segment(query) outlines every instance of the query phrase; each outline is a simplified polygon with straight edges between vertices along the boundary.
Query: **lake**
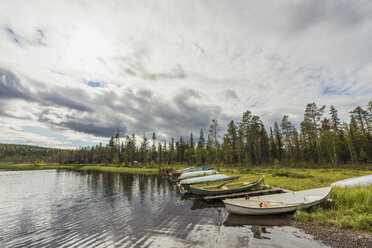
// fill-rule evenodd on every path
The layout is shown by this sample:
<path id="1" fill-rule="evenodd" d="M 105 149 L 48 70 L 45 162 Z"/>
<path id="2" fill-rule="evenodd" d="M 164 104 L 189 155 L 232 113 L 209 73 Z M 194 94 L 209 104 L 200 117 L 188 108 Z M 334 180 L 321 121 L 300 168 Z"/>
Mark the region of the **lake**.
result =
<path id="1" fill-rule="evenodd" d="M 327 247 L 302 230 L 289 226 L 286 216 L 253 217 L 228 214 L 221 202 L 207 203 L 189 196 L 182 196 L 174 185 L 164 176 L 134 174 L 72 171 L 62 170 L 35 170 L 31 171 L 0 171 L 0 247 L 177 247 L 287 247 Z"/>

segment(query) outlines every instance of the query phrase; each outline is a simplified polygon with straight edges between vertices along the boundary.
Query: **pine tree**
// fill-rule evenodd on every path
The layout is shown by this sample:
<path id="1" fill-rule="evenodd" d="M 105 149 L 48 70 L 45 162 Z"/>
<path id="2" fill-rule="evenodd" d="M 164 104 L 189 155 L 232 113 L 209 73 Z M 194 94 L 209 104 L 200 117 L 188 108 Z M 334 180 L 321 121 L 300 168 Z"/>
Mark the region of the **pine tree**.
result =
<path id="1" fill-rule="evenodd" d="M 143 139 L 141 143 L 140 151 L 142 164 L 146 164 L 148 157 L 147 158 L 148 146 L 148 140 L 144 132 L 143 137 Z"/>
<path id="2" fill-rule="evenodd" d="M 360 107 L 359 105 L 358 107 L 354 109 L 354 110 L 350 112 L 354 118 L 356 120 L 357 120 L 359 128 L 363 134 L 364 135 L 366 134 L 365 129 L 365 125 L 367 121 L 368 112 Z"/>
<path id="3" fill-rule="evenodd" d="M 288 115 L 284 115 L 281 123 L 281 127 L 282 133 L 284 137 L 284 141 L 283 144 L 286 151 L 285 153 L 288 161 L 291 161 L 293 158 L 293 146 L 292 142 L 293 136 L 292 124 L 291 123 L 288 119 Z"/>
<path id="4" fill-rule="evenodd" d="M 238 138 L 237 131 L 237 127 L 234 122 L 233 120 L 228 124 L 228 128 L 226 136 L 227 137 L 226 141 L 228 141 L 227 148 L 227 149 L 229 160 L 230 163 L 235 164 L 237 161 L 237 146 Z"/>
<path id="5" fill-rule="evenodd" d="M 317 107 L 315 103 L 309 103 L 306 108 L 304 116 L 304 120 L 303 122 L 307 124 L 306 126 L 306 130 L 313 138 L 315 142 L 315 148 L 317 152 L 319 161 L 322 165 L 322 154 L 320 149 L 319 140 L 319 136 L 320 120 L 324 112 L 325 106 L 324 104 L 321 108 L 317 108 Z"/>
<path id="6" fill-rule="evenodd" d="M 338 117 L 338 112 L 334 106 L 332 104 L 330 108 L 330 112 L 331 120 L 330 118 L 332 128 L 335 133 L 336 131 L 338 135 L 340 131 L 340 121 Z"/>
<path id="7" fill-rule="evenodd" d="M 252 115 L 250 111 L 248 110 L 243 113 L 242 117 L 242 121 L 239 123 L 239 127 L 241 131 L 242 135 L 243 150 L 244 158 L 243 160 L 245 165 L 247 165 L 252 162 L 252 144 L 250 136 L 250 128 L 252 119 Z"/>
<path id="8" fill-rule="evenodd" d="M 261 162 L 268 163 L 270 160 L 270 153 L 269 140 L 267 132 L 263 124 L 261 126 L 260 137 L 261 141 L 260 142 L 262 158 L 261 157 Z"/>
<path id="9" fill-rule="evenodd" d="M 242 171 L 242 157 L 244 150 L 244 132 L 240 124 L 239 123 L 238 133 L 237 131 L 238 136 L 236 145 L 238 160 L 239 166 L 239 170 Z"/>
<path id="10" fill-rule="evenodd" d="M 279 161 L 282 161 L 283 154 L 282 139 L 282 135 L 277 123 L 276 121 L 274 124 L 274 128 L 275 140 L 277 153 L 276 157 L 277 157 Z"/>
<path id="11" fill-rule="evenodd" d="M 190 146 L 192 150 L 194 150 L 194 146 L 195 146 L 193 137 L 193 133 L 191 131 L 190 138 Z"/>
<path id="12" fill-rule="evenodd" d="M 219 130 L 218 121 L 215 119 L 213 119 L 210 128 L 209 133 L 210 131 L 210 135 L 213 139 L 213 144 L 215 151 L 215 160 L 217 164 L 217 170 L 219 170 L 219 163 L 218 150 L 219 150 L 218 135 Z"/>
<path id="13" fill-rule="evenodd" d="M 299 135 L 295 127 L 293 125 L 292 129 L 293 128 L 294 145 L 294 161 L 297 162 L 298 162 L 303 159 L 302 157 L 300 143 L 301 143 L 300 140 Z"/>
<path id="14" fill-rule="evenodd" d="M 155 132 L 153 132 L 152 136 L 152 140 L 151 155 L 151 160 L 154 161 L 157 159 L 156 144 L 156 136 Z"/>
<path id="15" fill-rule="evenodd" d="M 159 166 L 159 170 L 160 168 L 161 163 L 162 165 L 163 159 L 162 161 L 163 155 L 163 151 L 162 146 L 160 142 L 158 142 L 158 147 L 156 161 Z"/>
<path id="16" fill-rule="evenodd" d="M 275 161 L 273 160 L 278 159 L 277 154 L 277 146 L 274 139 L 274 136 L 273 131 L 271 126 L 270 129 L 270 135 L 269 139 L 270 151 L 270 156 L 272 161 Z"/>
<path id="17" fill-rule="evenodd" d="M 201 165 L 205 163 L 206 162 L 205 147 L 205 140 L 204 136 L 203 129 L 201 129 L 200 132 L 199 138 L 196 151 L 196 161 L 198 165 Z"/>
<path id="18" fill-rule="evenodd" d="M 372 134 L 372 100 L 370 100 L 367 106 L 367 125 L 369 133 L 370 134 Z"/>

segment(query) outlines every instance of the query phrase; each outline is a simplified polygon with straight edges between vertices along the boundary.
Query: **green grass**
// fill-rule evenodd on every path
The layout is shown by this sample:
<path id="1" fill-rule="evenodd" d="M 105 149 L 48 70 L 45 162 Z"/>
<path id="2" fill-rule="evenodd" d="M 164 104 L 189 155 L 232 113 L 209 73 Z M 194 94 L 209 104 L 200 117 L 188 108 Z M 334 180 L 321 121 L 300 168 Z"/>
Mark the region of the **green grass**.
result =
<path id="1" fill-rule="evenodd" d="M 158 168 L 150 168 L 124 167 L 120 167 L 117 165 L 104 166 L 104 165 L 87 166 L 83 165 L 70 165 L 48 164 L 16 164 L 0 163 L 0 169 L 9 170 L 29 170 L 52 169 L 68 169 L 87 170 L 91 170 L 109 172 L 132 173 L 150 174 L 154 174 L 158 173 Z"/>
<path id="2" fill-rule="evenodd" d="M 158 169 L 152 168 L 132 168 L 124 167 L 100 166 L 85 166 L 80 168 L 82 170 L 91 170 L 109 172 L 114 172 L 127 173 L 154 174 L 158 173 Z"/>
<path id="3" fill-rule="evenodd" d="M 14 164 L 0 163 L 0 169 L 7 170 L 34 170 L 53 169 L 68 169 L 75 168 L 75 166 L 69 165 L 48 164 Z"/>
<path id="4" fill-rule="evenodd" d="M 329 224 L 334 225 L 339 228 L 349 228 L 359 230 L 365 230 L 372 231 L 372 186 L 368 187 L 342 188 L 334 188 L 331 195 L 333 202 L 326 202 L 314 207 L 308 211 L 297 211 L 294 216 L 295 219 L 304 222 L 310 222 L 318 224 Z"/>
<path id="5" fill-rule="evenodd" d="M 329 224 L 340 228 L 372 231 L 372 186 L 367 187 L 341 188 L 334 187 L 330 197 L 331 201 L 324 202 L 307 210 L 295 212 L 294 218 L 299 221 L 320 224 Z M 359 170 L 344 168 L 327 168 L 311 169 L 285 168 L 279 168 L 269 167 L 263 168 L 257 167 L 249 170 L 246 174 L 242 174 L 243 178 L 255 179 L 265 174 L 265 184 L 269 185 L 297 191 L 300 190 L 330 186 L 330 184 L 336 181 L 348 178 L 372 174 L 372 170 L 368 167 L 363 170 Z M 237 170 L 221 170 L 221 173 L 226 173 L 232 175 L 239 174 Z"/>

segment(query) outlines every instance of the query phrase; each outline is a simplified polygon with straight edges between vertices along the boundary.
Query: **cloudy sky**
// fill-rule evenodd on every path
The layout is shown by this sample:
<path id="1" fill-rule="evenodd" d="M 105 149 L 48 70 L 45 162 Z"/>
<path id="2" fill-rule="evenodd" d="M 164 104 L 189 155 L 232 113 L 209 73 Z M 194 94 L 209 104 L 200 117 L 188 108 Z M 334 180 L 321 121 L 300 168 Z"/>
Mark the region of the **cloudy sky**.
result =
<path id="1" fill-rule="evenodd" d="M 267 128 L 287 114 L 293 123 L 300 124 L 307 103 L 315 102 L 319 105 L 336 105 L 341 118 L 348 118 L 348 112 L 359 105 L 364 107 L 372 97 L 372 1 L 215 1 L 161 1 L 122 1 L 99 1 L 1 0 L 0 5 L 0 143 L 13 143 L 32 144 L 56 147 L 75 147 L 107 142 L 107 137 L 113 136 L 118 128 L 125 134 L 135 133 L 139 135 L 156 131 L 159 137 L 186 136 L 191 132 L 198 136 L 200 128 L 207 129 L 212 119 L 218 118 L 223 132 L 229 119 L 239 120 L 243 111 L 248 109 L 261 117 Z"/>

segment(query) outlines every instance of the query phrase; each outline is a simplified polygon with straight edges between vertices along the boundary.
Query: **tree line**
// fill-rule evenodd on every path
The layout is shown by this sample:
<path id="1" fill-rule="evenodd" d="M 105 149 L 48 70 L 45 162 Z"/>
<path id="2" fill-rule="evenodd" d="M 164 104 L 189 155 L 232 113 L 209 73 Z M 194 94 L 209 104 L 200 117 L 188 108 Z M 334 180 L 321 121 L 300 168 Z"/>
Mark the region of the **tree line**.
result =
<path id="1" fill-rule="evenodd" d="M 51 162 L 65 164 L 107 164 L 114 163 L 129 166 L 140 164 L 153 166 L 163 164 L 171 165 L 178 163 L 186 163 L 192 165 L 217 164 L 217 169 L 221 164 L 238 166 L 242 169 L 246 166 L 273 163 L 297 163 L 326 164 L 367 163 L 372 161 L 372 99 L 364 109 L 359 106 L 350 112 L 350 120 L 341 122 L 338 116 L 338 112 L 333 105 L 327 110 L 325 105 L 319 107 L 314 103 L 307 104 L 303 119 L 298 130 L 285 114 L 281 121 L 266 129 L 260 117 L 248 111 L 244 112 L 240 121 L 231 120 L 228 124 L 226 133 L 221 135 L 218 120 L 212 120 L 209 130 L 201 129 L 196 143 L 193 132 L 189 137 L 171 138 L 167 141 L 159 142 L 154 131 L 149 138 L 144 133 L 137 143 L 138 137 L 134 134 L 120 137 L 120 130 L 109 141 L 105 146 L 101 144 L 90 147 L 81 147 L 75 150 L 44 148 L 30 146 L 0 145 L 0 161 L 25 162 Z"/>

